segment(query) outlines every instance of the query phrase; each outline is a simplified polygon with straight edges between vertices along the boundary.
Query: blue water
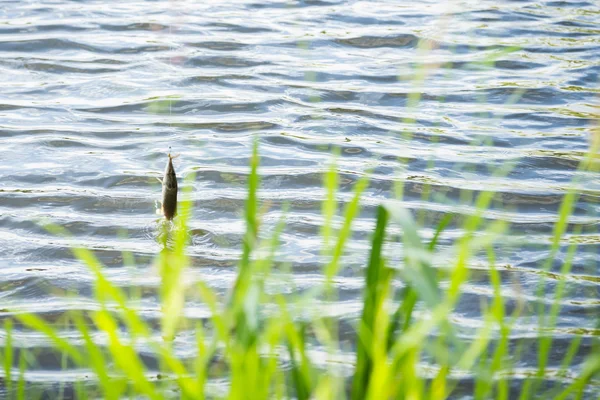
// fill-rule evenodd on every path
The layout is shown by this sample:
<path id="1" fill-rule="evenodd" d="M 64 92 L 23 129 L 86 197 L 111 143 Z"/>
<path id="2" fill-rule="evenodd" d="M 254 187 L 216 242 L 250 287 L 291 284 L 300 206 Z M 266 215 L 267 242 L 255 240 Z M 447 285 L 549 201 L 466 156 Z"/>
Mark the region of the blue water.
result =
<path id="1" fill-rule="evenodd" d="M 182 187 L 193 185 L 189 284 L 202 280 L 222 294 L 231 286 L 241 249 L 246 178 L 253 137 L 259 137 L 262 181 L 260 199 L 268 205 L 264 219 L 265 233 L 274 227 L 286 203 L 289 207 L 277 263 L 291 263 L 290 285 L 277 286 L 272 290 L 301 291 L 322 284 L 321 225 L 322 173 L 328 169 L 337 148 L 341 207 L 350 200 L 353 184 L 367 173 L 371 178 L 337 284 L 339 305 L 315 300 L 313 308 L 350 326 L 356 322 L 360 311 L 363 272 L 377 203 L 395 197 L 395 186 L 404 181 L 404 204 L 422 224 L 422 237 L 430 239 L 437 223 L 449 212 L 458 215 L 442 237 L 436 267 L 450 267 L 455 259 L 451 244 L 463 233 L 460 219 L 476 210 L 472 199 L 486 189 L 497 193 L 484 220 L 509 222 L 509 230 L 493 242 L 508 309 L 524 308 L 511 337 L 511 345 L 526 344 L 514 372 L 515 382 L 536 369 L 537 305 L 551 306 L 558 281 L 566 284 L 557 326 L 549 331 L 554 338 L 547 381 L 564 386 L 577 374 L 598 332 L 600 276 L 600 175 L 576 170 L 589 148 L 600 113 L 600 6 L 599 2 L 514 1 L 265 1 L 125 1 L 0 1 L 0 320 L 21 312 L 34 312 L 52 323 L 70 310 L 97 310 L 92 294 L 93 275 L 69 252 L 72 244 L 90 249 L 105 263 L 107 276 L 123 288 L 140 288 L 144 296 L 136 307 L 150 321 L 158 321 L 160 314 L 154 258 L 161 246 L 156 241 L 161 177 L 169 149 L 181 155 L 174 164 Z M 492 299 L 487 258 L 483 251 L 468 262 L 472 275 L 452 320 L 466 342 L 478 336 L 477 328 L 483 326 L 481 307 Z M 28 371 L 27 380 L 51 387 L 56 382 L 72 382 L 88 375 L 76 369 L 60 370 L 60 360 L 50 355 L 49 341 L 40 334 L 19 327 L 14 334 L 15 347 L 37 349 L 40 361 Z M 542 273 L 562 198 L 573 187 L 580 196 L 549 274 Z M 574 336 L 584 336 L 566 377 L 556 372 Z M 352 367 L 351 350 L 327 358 L 325 349 L 315 346 L 315 357 L 325 366 L 333 362 Z M 58 238 L 38 225 L 48 219 L 71 231 L 73 239 Z M 190 300 L 185 309 L 189 319 L 206 319 L 210 312 L 202 303 Z M 196 338 L 184 332 L 177 343 L 182 357 L 193 355 Z M 557 276 L 565 262 L 569 244 L 578 243 L 568 276 Z M 402 267 L 402 245 L 389 248 L 392 261 Z M 136 267 L 126 266 L 122 252 L 133 253 Z M 546 285 L 543 299 L 534 297 L 540 282 Z M 76 335 L 66 327 L 63 335 Z"/>

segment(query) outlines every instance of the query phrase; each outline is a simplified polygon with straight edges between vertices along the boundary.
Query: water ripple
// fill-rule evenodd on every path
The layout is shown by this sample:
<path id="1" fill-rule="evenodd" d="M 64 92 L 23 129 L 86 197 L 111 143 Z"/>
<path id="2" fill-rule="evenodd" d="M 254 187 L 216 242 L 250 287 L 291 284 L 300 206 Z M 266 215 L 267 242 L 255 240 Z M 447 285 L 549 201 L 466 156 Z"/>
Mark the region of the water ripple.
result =
<path id="1" fill-rule="evenodd" d="M 175 168 L 192 188 L 193 217 L 190 223 L 189 283 L 203 281 L 222 294 L 233 284 L 244 231 L 242 219 L 252 137 L 258 136 L 261 148 L 262 199 L 269 205 L 264 216 L 265 229 L 271 229 L 282 216 L 281 207 L 290 206 L 275 263 L 292 265 L 292 272 L 267 285 L 270 291 L 287 295 L 306 292 L 323 283 L 320 233 L 323 174 L 337 149 L 341 206 L 350 201 L 353 184 L 364 175 L 372 178 L 343 263 L 346 267 L 334 281 L 340 301 L 314 303 L 320 313 L 340 319 L 342 337 L 350 337 L 359 314 L 362 277 L 376 205 L 394 196 L 396 182 L 404 182 L 404 205 L 423 223 L 422 236 L 432 238 L 436 224 L 447 214 L 456 216 L 441 240 L 435 265 L 443 270 L 453 261 L 452 244 L 463 234 L 461 221 L 477 211 L 468 201 L 487 190 L 497 193 L 483 221 L 510 223 L 510 233 L 495 245 L 508 313 L 526 301 L 528 305 L 509 341 L 535 340 L 535 308 L 552 304 L 553 298 L 535 298 L 536 285 L 544 281 L 551 294 L 559 281 L 567 284 L 557 326 L 552 331 L 556 349 L 578 334 L 584 336 L 582 351 L 591 351 L 589 338 L 598 334 L 591 317 L 598 315 L 600 178 L 597 173 L 578 172 L 598 117 L 600 31 L 597 24 L 598 6 L 591 2 L 459 2 L 450 7 L 433 1 L 402 3 L 382 1 L 214 2 L 120 2 L 108 8 L 99 3 L 59 1 L 43 5 L 24 1 L 0 9 L 0 72 L 4 78 L 0 112 L 0 259 L 0 319 L 22 311 L 35 312 L 53 324 L 68 310 L 96 310 L 91 273 L 68 251 L 74 245 L 94 250 L 104 264 L 108 278 L 124 289 L 143 293 L 135 307 L 155 327 L 159 325 L 158 276 L 153 260 L 157 253 L 159 181 L 169 146 L 180 155 Z M 487 260 L 476 258 L 468 265 L 473 276 L 452 319 L 468 341 L 482 324 L 480 304 L 492 301 Z M 24 331 L 15 333 L 17 348 L 39 348 L 40 365 L 26 379 L 48 384 L 77 381 L 89 373 L 72 368 L 58 373 L 57 358 L 46 339 Z M 580 195 L 549 271 L 542 271 L 563 197 L 572 188 Z M 184 312 L 190 319 L 205 320 L 210 311 L 192 297 Z M 176 341 L 177 351 L 191 358 L 195 337 L 183 331 Z M 558 274 L 572 244 L 578 244 L 571 276 Z M 72 238 L 55 237 L 41 226 L 50 220 L 70 230 Z M 537 358 L 531 353 L 513 374 L 525 378 Z M 402 245 L 390 245 L 390 261 L 401 267 Z M 353 361 L 351 353 L 327 354 L 348 367 Z M 127 265 L 123 252 L 133 253 L 137 265 Z M 560 359 L 552 356 L 548 370 L 560 369 Z M 327 364 L 323 348 L 312 349 L 317 358 Z M 92 331 L 95 342 L 104 346 L 107 339 Z M 144 361 L 155 366 L 151 353 L 142 350 Z M 62 334 L 76 340 L 74 332 L 64 328 Z M 500 176 L 497 168 L 510 165 Z M 222 382 L 212 382 L 218 392 Z"/>

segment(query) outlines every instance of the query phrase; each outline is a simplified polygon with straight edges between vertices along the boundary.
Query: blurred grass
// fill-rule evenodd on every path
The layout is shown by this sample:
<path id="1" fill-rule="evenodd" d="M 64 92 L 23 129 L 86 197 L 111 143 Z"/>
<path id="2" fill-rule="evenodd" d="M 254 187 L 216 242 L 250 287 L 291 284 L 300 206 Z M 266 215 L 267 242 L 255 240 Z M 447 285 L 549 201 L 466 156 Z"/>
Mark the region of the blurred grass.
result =
<path id="1" fill-rule="evenodd" d="M 412 214 L 397 201 L 378 205 L 370 255 L 366 262 L 362 312 L 355 328 L 355 362 L 347 366 L 353 370 L 351 377 L 312 360 L 311 349 L 321 341 L 333 354 L 340 349 L 336 323 L 315 313 L 310 319 L 301 318 L 294 312 L 304 300 L 288 296 L 269 294 L 264 284 L 275 279 L 275 254 L 284 223 L 282 219 L 268 236 L 261 235 L 261 206 L 257 195 L 260 184 L 258 143 L 255 139 L 252 153 L 245 213 L 246 230 L 237 278 L 227 298 L 222 298 L 206 284 L 199 282 L 195 291 L 212 312 L 209 320 L 192 326 L 197 344 L 195 357 L 180 358 L 173 345 L 178 334 L 191 327 L 183 316 L 189 287 L 185 280 L 188 241 L 187 224 L 191 214 L 191 184 L 186 186 L 175 225 L 163 224 L 162 251 L 156 259 L 160 276 L 161 319 L 159 336 L 130 303 L 129 295 L 105 277 L 104 268 L 91 250 L 73 247 L 73 253 L 94 274 L 94 294 L 98 310 L 68 312 L 61 324 L 52 323 L 40 315 L 20 313 L 4 321 L 5 338 L 1 356 L 5 394 L 10 398 L 31 398 L 33 391 L 27 392 L 27 368 L 36 362 L 23 346 L 16 356 L 13 335 L 16 324 L 44 335 L 61 355 L 62 367 L 72 364 L 88 373 L 88 379 L 74 383 L 77 398 L 92 397 L 115 399 L 126 397 L 201 399 L 205 398 L 254 399 L 287 398 L 310 399 L 448 399 L 461 386 L 456 374 L 469 374 L 474 382 L 471 394 L 475 399 L 511 399 L 516 385 L 520 386 L 521 398 L 583 398 L 589 385 L 599 389 L 600 353 L 590 354 L 578 375 L 550 388 L 542 388 L 553 338 L 543 332 L 556 325 L 565 283 L 560 280 L 549 310 L 538 309 L 540 329 L 538 371 L 530 376 L 519 375 L 517 381 L 511 382 L 519 354 L 510 344 L 510 335 L 522 310 L 522 304 L 509 313 L 501 291 L 503 283 L 496 265 L 494 243 L 507 230 L 504 223 L 483 224 L 482 213 L 489 207 L 494 193 L 483 191 L 475 201 L 477 211 L 463 221 L 463 235 L 455 242 L 453 267 L 443 271 L 431 266 L 440 238 L 453 219 L 451 214 L 441 219 L 429 243 L 424 243 Z M 337 210 L 336 195 L 339 180 L 334 162 L 324 175 L 325 199 L 323 203 L 323 254 L 331 260 L 323 268 L 325 279 L 321 293 L 326 299 L 336 299 L 334 280 L 337 276 L 368 179 L 363 177 L 355 185 L 353 198 L 346 205 L 341 226 L 333 223 Z M 482 304 L 482 325 L 472 341 L 460 340 L 450 319 L 469 275 L 468 260 L 481 251 L 487 254 L 493 297 L 490 304 Z M 552 247 L 556 251 L 577 196 L 569 191 L 563 201 Z M 403 242 L 404 258 L 401 265 L 393 264 L 386 256 L 385 245 L 398 239 Z M 561 372 L 566 376 L 582 341 L 576 338 L 564 354 Z M 150 369 L 139 353 L 141 343 L 150 348 L 160 370 Z M 560 274 L 569 274 L 577 244 L 572 243 Z M 437 369 L 425 377 L 422 368 L 423 356 L 432 356 Z M 71 326 L 79 335 L 78 341 L 61 337 L 61 326 Z M 210 389 L 210 383 L 221 380 L 229 382 L 220 394 Z M 46 228 L 55 234 L 68 237 L 68 232 L 58 225 L 48 224 Z M 106 339 L 102 345 L 91 334 L 100 331 Z M 401 235 L 388 235 L 391 224 L 400 229 Z M 68 398 L 68 388 L 62 386 L 57 398 Z M 582 169 L 595 164 L 585 160 Z M 265 313 L 267 305 L 276 306 Z"/>
<path id="2" fill-rule="evenodd" d="M 461 192 L 463 202 L 474 205 L 472 213 L 466 216 L 445 215 L 436 223 L 432 238 L 426 243 L 420 230 L 428 216 L 423 212 L 415 216 L 402 205 L 403 181 L 395 185 L 395 200 L 378 205 L 368 260 L 364 260 L 364 286 L 362 290 L 362 308 L 349 345 L 339 338 L 339 322 L 316 311 L 312 300 L 337 301 L 336 279 L 345 266 L 343 257 L 348 251 L 356 218 L 360 215 L 361 201 L 370 181 L 366 175 L 358 179 L 343 210 L 337 202 L 340 180 L 335 160 L 323 175 L 324 200 L 322 204 L 321 253 L 325 258 L 322 285 L 303 294 L 285 295 L 267 290 L 268 284 L 280 282 L 283 267 L 274 261 L 286 218 L 279 221 L 269 234 L 263 231 L 262 217 L 265 208 L 259 201 L 260 180 L 258 138 L 253 144 L 244 210 L 245 230 L 236 279 L 229 292 L 223 296 L 203 281 L 190 285 L 187 281 L 189 235 L 187 226 L 192 213 L 192 173 L 187 178 L 175 223 L 161 223 L 159 241 L 163 249 L 155 259 L 160 281 L 161 317 L 157 327 L 146 320 L 135 304 L 142 294 L 126 292 L 108 278 L 102 264 L 90 249 L 73 247 L 72 253 L 93 274 L 95 310 L 68 312 L 57 322 L 35 314 L 14 312 L 14 319 L 4 318 L 4 344 L 0 351 L 2 375 L 0 396 L 11 398 L 41 398 L 26 375 L 35 368 L 36 354 L 15 340 L 14 333 L 29 330 L 43 335 L 60 357 L 62 369 L 73 365 L 86 376 L 70 387 L 60 384 L 55 397 L 100 398 L 267 399 L 276 398 L 319 399 L 443 399 L 447 398 L 502 399 L 582 399 L 600 388 L 600 344 L 595 340 L 583 366 L 574 364 L 584 338 L 575 335 L 563 352 L 560 371 L 547 370 L 554 342 L 551 333 L 556 326 L 566 292 L 564 279 L 559 279 L 553 293 L 542 283 L 535 294 L 537 299 L 550 298 L 550 307 L 538 300 L 537 315 L 537 370 L 518 372 L 524 344 L 511 342 L 511 335 L 526 306 L 525 300 L 509 306 L 501 291 L 505 283 L 497 266 L 496 243 L 510 231 L 507 222 L 487 222 L 483 215 L 493 204 L 495 192 Z M 452 320 L 464 286 L 470 280 L 469 260 L 484 253 L 492 294 L 489 304 L 481 304 L 481 322 L 471 340 L 462 338 Z M 543 272 L 549 272 L 557 256 L 580 193 L 571 188 L 563 198 Z M 600 128 L 591 140 L 589 152 L 579 165 L 578 172 L 599 172 Z M 200 299 L 210 311 L 210 317 L 195 323 L 184 317 L 188 298 Z M 177 335 L 193 333 L 197 345 L 193 357 L 177 352 Z M 437 246 L 446 229 L 453 224 L 462 229 L 449 250 Z M 167 113 L 177 100 L 152 98 L 147 110 L 152 113 Z M 571 242 L 558 276 L 564 278 L 570 274 L 578 243 Z M 419 107 L 421 92 L 416 90 L 406 99 L 408 109 Z M 389 245 L 402 243 L 402 261 L 390 257 Z M 69 237 L 68 231 L 52 222 L 45 227 L 55 235 Z M 423 67 L 416 70 L 415 85 L 420 87 L 430 72 Z M 345 350 L 354 354 L 354 361 L 338 362 L 334 356 Z M 518 50 L 511 47 L 480 62 L 490 67 L 498 56 Z M 513 166 L 508 164 L 491 172 L 494 177 L 507 175 Z M 442 257 L 450 264 L 445 269 L 433 267 L 435 257 Z M 328 360 L 313 356 L 317 347 L 326 348 Z M 420 199 L 430 199 L 430 183 L 425 183 Z M 136 265 L 132 254 L 123 254 L 126 266 Z M 64 326 L 76 331 L 77 337 L 63 337 Z M 516 102 L 524 90 L 516 90 L 509 102 Z M 158 361 L 152 367 L 147 360 L 149 352 Z M 402 137 L 411 141 L 411 132 L 405 131 Z M 409 116 L 404 122 L 412 125 L 416 120 Z"/>

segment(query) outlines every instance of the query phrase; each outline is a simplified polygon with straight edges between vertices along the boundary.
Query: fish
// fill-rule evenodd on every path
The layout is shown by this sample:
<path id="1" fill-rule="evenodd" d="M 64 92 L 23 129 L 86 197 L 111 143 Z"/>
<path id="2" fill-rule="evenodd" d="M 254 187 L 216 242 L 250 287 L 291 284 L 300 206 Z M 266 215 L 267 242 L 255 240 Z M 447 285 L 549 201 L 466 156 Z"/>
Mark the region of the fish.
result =
<path id="1" fill-rule="evenodd" d="M 164 176 L 162 180 L 162 200 L 161 211 L 166 220 L 172 220 L 177 212 L 177 200 L 178 190 L 177 179 L 172 160 L 178 156 L 172 156 L 169 152 L 168 157 L 168 161 L 165 170 Z"/>

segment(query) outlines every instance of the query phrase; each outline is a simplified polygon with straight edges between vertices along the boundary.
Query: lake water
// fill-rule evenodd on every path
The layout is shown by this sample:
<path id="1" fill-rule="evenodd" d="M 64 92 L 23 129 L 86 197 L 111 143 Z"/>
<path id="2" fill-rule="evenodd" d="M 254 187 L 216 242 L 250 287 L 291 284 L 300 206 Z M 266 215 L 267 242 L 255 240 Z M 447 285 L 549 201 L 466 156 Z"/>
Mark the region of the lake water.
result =
<path id="1" fill-rule="evenodd" d="M 348 202 L 354 182 L 371 171 L 372 177 L 337 286 L 340 294 L 339 303 L 317 303 L 320 313 L 354 324 L 360 312 L 363 273 L 376 204 L 394 196 L 394 182 L 405 180 L 404 205 L 423 221 L 423 237 L 431 237 L 435 225 L 447 212 L 465 216 L 474 210 L 469 199 L 486 189 L 499 193 L 485 219 L 511 222 L 511 233 L 497 243 L 497 262 L 509 311 L 524 303 L 523 315 L 511 337 L 511 345 L 525 343 L 515 379 L 536 369 L 536 309 L 540 302 L 550 306 L 559 277 L 539 272 L 547 259 L 560 202 L 574 180 L 581 196 L 550 271 L 560 272 L 570 243 L 578 244 L 556 328 L 549 369 L 558 369 L 569 342 L 579 333 L 584 336 L 569 373 L 576 374 L 597 335 L 600 310 L 600 175 L 575 172 L 587 149 L 600 111 L 598 104 L 600 64 L 600 8 L 599 2 L 523 1 L 223 1 L 24 1 L 0 1 L 0 299 L 2 320 L 18 310 L 38 313 L 53 322 L 70 309 L 94 310 L 91 273 L 69 252 L 72 244 L 90 249 L 106 264 L 106 276 L 123 288 L 141 287 L 140 311 L 149 321 L 159 320 L 158 278 L 152 262 L 160 247 L 156 240 L 161 175 L 171 146 L 180 182 L 194 172 L 189 282 L 202 280 L 223 294 L 231 286 L 241 249 L 246 178 L 253 136 L 259 136 L 262 183 L 260 198 L 269 205 L 264 218 L 267 231 L 276 223 L 288 203 L 287 223 L 277 261 L 291 263 L 293 281 L 299 291 L 323 283 L 320 230 L 323 174 L 339 148 L 340 203 Z M 473 273 L 453 319 L 468 341 L 482 325 L 481 305 L 493 298 L 483 254 L 469 261 Z M 36 348 L 41 356 L 26 378 L 43 384 L 80 379 L 80 370 L 60 370 L 60 361 L 45 353 L 49 343 L 39 334 L 17 329 L 14 340 L 18 348 Z M 452 224 L 442 239 L 438 267 L 452 265 L 446 251 L 461 233 L 460 224 Z M 38 222 L 51 219 L 73 233 L 72 241 L 49 233 Z M 182 335 L 178 343 L 182 357 L 194 351 L 194 335 Z M 189 318 L 206 318 L 208 310 L 195 302 L 185 309 Z M 537 301 L 534 293 L 541 279 L 547 286 L 548 297 Z M 135 255 L 136 268 L 125 267 L 123 251 Z M 503 177 L 493 173 L 506 164 L 512 167 Z M 352 360 L 352 353 L 342 353 L 341 360 Z"/>

